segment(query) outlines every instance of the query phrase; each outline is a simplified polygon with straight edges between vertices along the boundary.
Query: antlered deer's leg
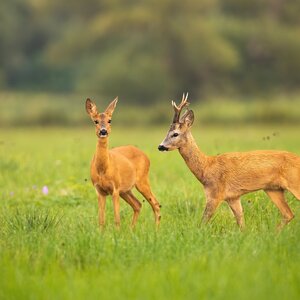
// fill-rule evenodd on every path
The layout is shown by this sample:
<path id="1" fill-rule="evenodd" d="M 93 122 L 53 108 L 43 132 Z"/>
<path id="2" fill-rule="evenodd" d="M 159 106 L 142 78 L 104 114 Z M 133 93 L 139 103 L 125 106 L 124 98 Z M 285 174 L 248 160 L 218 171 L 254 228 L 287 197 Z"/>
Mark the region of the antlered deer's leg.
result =
<path id="1" fill-rule="evenodd" d="M 205 210 L 204 210 L 201 222 L 203 225 L 203 223 L 207 223 L 211 218 L 215 212 L 220 202 L 216 200 L 208 200 L 206 204 Z"/>
<path id="2" fill-rule="evenodd" d="M 206 190 L 206 206 L 204 211 L 203 214 L 201 222 L 203 225 L 203 223 L 207 223 L 211 218 L 215 212 L 215 211 L 219 205 L 222 201 L 223 200 L 218 193 L 212 192 L 210 190 Z"/>
<path id="3" fill-rule="evenodd" d="M 118 191 L 114 191 L 112 196 L 114 212 L 115 224 L 118 229 L 120 226 L 120 208 L 119 193 Z"/>
<path id="4" fill-rule="evenodd" d="M 130 191 L 126 193 L 122 193 L 121 196 L 132 208 L 134 212 L 133 215 L 132 223 L 132 227 L 134 227 L 136 223 L 137 219 L 141 209 L 142 204 L 138 201 L 132 193 L 131 191 Z"/>
<path id="5" fill-rule="evenodd" d="M 264 192 L 266 192 L 272 201 L 277 207 L 280 211 L 282 215 L 282 220 L 278 225 L 278 229 L 281 229 L 287 224 L 294 218 L 294 215 L 287 203 L 284 197 L 284 191 L 282 190 L 267 190 Z"/>
<path id="6" fill-rule="evenodd" d="M 291 183 L 291 188 L 289 185 L 287 188 L 299 201 L 300 199 L 300 180 L 298 184 L 298 181 L 297 184 L 292 185 Z"/>
<path id="7" fill-rule="evenodd" d="M 233 199 L 228 199 L 227 202 L 231 209 L 236 219 L 237 223 L 241 230 L 244 228 L 244 224 L 243 207 L 242 209 L 240 198 L 237 198 Z"/>

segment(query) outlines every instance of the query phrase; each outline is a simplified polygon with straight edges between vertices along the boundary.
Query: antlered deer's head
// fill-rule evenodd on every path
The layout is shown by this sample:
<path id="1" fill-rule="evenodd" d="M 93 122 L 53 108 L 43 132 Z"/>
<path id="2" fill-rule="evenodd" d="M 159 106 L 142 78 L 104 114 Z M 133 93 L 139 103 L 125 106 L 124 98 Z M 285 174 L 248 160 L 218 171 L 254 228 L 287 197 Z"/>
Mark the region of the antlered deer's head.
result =
<path id="1" fill-rule="evenodd" d="M 170 128 L 165 138 L 162 142 L 158 147 L 158 151 L 169 151 L 174 150 L 179 148 L 186 143 L 187 139 L 187 133 L 192 125 L 194 120 L 194 114 L 192 110 L 187 109 L 185 113 L 180 117 L 181 112 L 183 108 L 188 107 L 189 103 L 187 100 L 189 94 L 183 95 L 180 105 L 177 106 L 173 100 L 172 104 L 174 111 L 174 115 L 172 123 Z"/>

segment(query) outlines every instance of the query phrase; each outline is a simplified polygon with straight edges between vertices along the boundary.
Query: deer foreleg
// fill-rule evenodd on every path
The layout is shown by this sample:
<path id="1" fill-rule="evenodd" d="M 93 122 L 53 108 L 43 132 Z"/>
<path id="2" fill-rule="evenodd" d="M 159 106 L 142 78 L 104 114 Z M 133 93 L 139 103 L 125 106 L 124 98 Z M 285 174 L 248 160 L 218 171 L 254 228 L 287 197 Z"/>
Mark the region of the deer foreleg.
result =
<path id="1" fill-rule="evenodd" d="M 204 224 L 208 223 L 211 218 L 213 215 L 215 211 L 218 206 L 218 202 L 216 201 L 211 200 L 206 203 L 206 205 L 205 210 L 204 210 L 202 218 L 201 223 Z"/>
<path id="2" fill-rule="evenodd" d="M 207 200 L 205 210 L 204 210 L 202 218 L 201 223 L 204 224 L 208 223 L 210 219 L 211 219 L 215 212 L 221 201 L 217 198 L 210 198 L 208 199 Z"/>
<path id="3" fill-rule="evenodd" d="M 120 209 L 119 192 L 117 191 L 115 191 L 112 196 L 114 212 L 115 225 L 118 229 L 120 226 Z"/>
<path id="4" fill-rule="evenodd" d="M 205 224 L 209 222 L 210 218 L 211 219 L 220 203 L 221 203 L 223 199 L 221 193 L 213 189 L 209 189 L 207 188 L 205 189 L 206 199 L 206 206 L 202 217 L 201 224 Z"/>
<path id="5" fill-rule="evenodd" d="M 96 190 L 97 191 L 98 199 L 98 219 L 100 228 L 103 229 L 105 225 L 105 214 L 106 198 L 105 196 L 101 194 Z"/>

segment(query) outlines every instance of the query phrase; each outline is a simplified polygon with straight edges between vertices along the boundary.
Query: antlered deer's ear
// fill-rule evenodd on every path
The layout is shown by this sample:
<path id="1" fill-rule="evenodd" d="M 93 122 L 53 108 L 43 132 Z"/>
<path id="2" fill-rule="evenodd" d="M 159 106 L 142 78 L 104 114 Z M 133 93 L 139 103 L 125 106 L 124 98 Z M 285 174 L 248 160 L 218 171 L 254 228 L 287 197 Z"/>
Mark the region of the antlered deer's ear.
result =
<path id="1" fill-rule="evenodd" d="M 183 118 L 185 119 L 183 119 L 185 124 L 189 127 L 191 127 L 194 121 L 194 114 L 192 110 L 188 110 L 184 115 Z"/>
<path id="2" fill-rule="evenodd" d="M 88 98 L 87 97 L 86 104 L 86 110 L 89 115 L 95 114 L 99 113 L 97 112 L 97 108 L 95 104 L 96 103 L 94 103 Z"/>
<path id="3" fill-rule="evenodd" d="M 112 116 L 113 113 L 115 108 L 118 101 L 118 97 L 116 97 L 108 106 L 105 111 L 105 113 L 106 113 L 111 116 Z"/>

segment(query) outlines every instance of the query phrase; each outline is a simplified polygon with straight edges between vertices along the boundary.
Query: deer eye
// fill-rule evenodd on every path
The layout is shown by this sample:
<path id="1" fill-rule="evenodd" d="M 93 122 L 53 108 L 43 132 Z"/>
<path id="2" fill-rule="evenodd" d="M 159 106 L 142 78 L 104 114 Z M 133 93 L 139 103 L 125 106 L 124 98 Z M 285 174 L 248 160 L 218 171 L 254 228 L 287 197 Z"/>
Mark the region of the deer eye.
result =
<path id="1" fill-rule="evenodd" d="M 94 120 L 95 125 L 96 124 L 99 124 L 99 121 L 98 120 Z"/>
<path id="2" fill-rule="evenodd" d="M 108 123 L 111 123 L 111 120 L 108 120 Z"/>
<path id="3" fill-rule="evenodd" d="M 172 137 L 176 137 L 180 134 L 176 133 L 175 133 L 172 135 Z"/>

